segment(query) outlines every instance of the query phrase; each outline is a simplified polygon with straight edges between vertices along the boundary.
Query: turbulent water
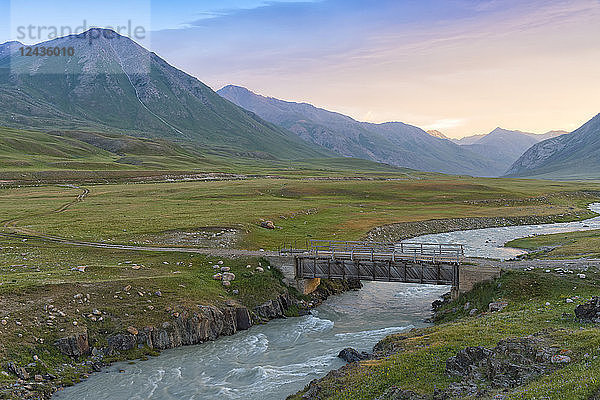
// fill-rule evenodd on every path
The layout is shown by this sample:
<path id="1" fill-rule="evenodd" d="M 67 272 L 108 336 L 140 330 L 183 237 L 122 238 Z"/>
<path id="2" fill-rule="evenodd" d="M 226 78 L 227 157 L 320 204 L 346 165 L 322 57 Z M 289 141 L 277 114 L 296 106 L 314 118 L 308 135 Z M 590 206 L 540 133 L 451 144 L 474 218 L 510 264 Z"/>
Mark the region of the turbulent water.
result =
<path id="1" fill-rule="evenodd" d="M 465 255 L 469 257 L 480 257 L 504 260 L 513 258 L 526 252 L 519 249 L 504 247 L 504 244 L 512 240 L 537 235 L 582 231 L 600 229 L 600 216 L 583 221 L 577 222 L 505 227 L 458 231 L 446 233 L 421 236 L 407 241 L 411 242 L 461 244 L 465 244 Z M 600 203 L 594 203 L 589 206 L 590 210 L 600 214 Z"/>
<path id="2" fill-rule="evenodd" d="M 430 314 L 431 302 L 447 291 L 449 287 L 406 284 L 366 282 L 363 290 L 346 293 L 328 300 L 309 316 L 273 321 L 266 325 L 253 327 L 248 331 L 197 346 L 186 347 L 165 351 L 158 357 L 132 365 L 120 363 L 90 377 L 87 381 L 58 393 L 53 397 L 58 400 L 183 399 L 205 400 L 212 399 L 279 400 L 302 389 L 306 384 L 343 364 L 336 356 L 342 348 L 352 347 L 369 352 L 377 342 L 387 335 L 424 325 L 423 320 Z M 503 248 L 504 243 L 513 239 L 538 234 L 600 229 L 600 216 L 583 222 L 483 229 L 424 236 L 411 241 L 443 243 L 466 243 L 466 255 L 506 259 L 521 253 L 520 250 Z M 600 214 L 600 204 L 594 204 L 590 208 Z"/>
<path id="3" fill-rule="evenodd" d="M 309 316 L 272 321 L 265 325 L 253 327 L 248 331 L 197 346 L 186 347 L 165 351 L 158 357 L 132 365 L 120 363 L 92 376 L 84 382 L 56 394 L 55 399 L 99 400 L 104 399 L 247 399 L 279 400 L 302 389 L 307 383 L 344 364 L 337 356 L 340 350 L 349 346 L 369 352 L 377 342 L 387 335 L 424 325 L 423 320 L 430 314 L 431 302 L 449 290 L 449 287 L 406 284 L 366 282 L 362 290 L 345 293 L 327 301 Z"/>

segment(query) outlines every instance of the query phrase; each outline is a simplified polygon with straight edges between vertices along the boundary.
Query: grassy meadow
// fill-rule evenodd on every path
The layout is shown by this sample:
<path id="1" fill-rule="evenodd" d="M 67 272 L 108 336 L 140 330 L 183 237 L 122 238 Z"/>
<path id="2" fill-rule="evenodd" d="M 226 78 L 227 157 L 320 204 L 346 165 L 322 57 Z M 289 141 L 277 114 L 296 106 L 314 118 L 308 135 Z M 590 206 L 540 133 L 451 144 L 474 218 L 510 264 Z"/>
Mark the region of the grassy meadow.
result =
<path id="1" fill-rule="evenodd" d="M 439 176 L 417 179 L 336 179 L 255 178 L 240 180 L 194 182 L 132 183 L 85 185 L 80 187 L 52 185 L 40 186 L 6 187 L 0 190 L 0 219 L 5 227 L 15 226 L 25 231 L 49 234 L 68 238 L 119 243 L 160 243 L 161 235 L 172 231 L 189 232 L 210 228 L 232 228 L 240 232 L 236 247 L 252 249 L 274 249 L 284 241 L 326 238 L 344 240 L 358 240 L 373 228 L 385 224 L 447 218 L 546 215 L 578 214 L 582 218 L 590 215 L 585 206 L 595 198 L 581 193 L 583 189 L 597 189 L 599 185 L 568 183 Z M 272 220 L 278 229 L 268 230 L 259 227 L 260 220 Z M 90 191 L 83 201 L 75 201 L 84 188 Z M 62 211 L 62 206 L 71 202 L 72 206 Z"/>

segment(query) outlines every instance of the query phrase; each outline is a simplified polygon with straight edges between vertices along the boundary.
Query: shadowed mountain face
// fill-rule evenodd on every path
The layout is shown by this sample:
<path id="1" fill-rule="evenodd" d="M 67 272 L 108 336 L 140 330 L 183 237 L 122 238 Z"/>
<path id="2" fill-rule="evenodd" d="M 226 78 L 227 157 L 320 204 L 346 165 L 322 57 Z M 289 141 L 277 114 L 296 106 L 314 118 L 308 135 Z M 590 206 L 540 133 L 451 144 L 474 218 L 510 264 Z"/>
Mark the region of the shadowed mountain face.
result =
<path id="1" fill-rule="evenodd" d="M 486 135 L 475 135 L 454 141 L 467 149 L 482 156 L 495 165 L 497 169 L 506 172 L 515 161 L 526 151 L 534 145 L 545 139 L 567 133 L 563 131 L 554 131 L 541 135 L 526 132 L 506 130 L 501 128 L 497 128 Z"/>
<path id="2" fill-rule="evenodd" d="M 483 176 L 497 176 L 502 174 L 506 169 L 499 169 L 485 158 L 449 141 L 432 136 L 419 128 L 398 122 L 379 124 L 359 122 L 347 116 L 315 107 L 309 104 L 289 102 L 258 95 L 244 88 L 236 86 L 228 86 L 218 91 L 220 95 L 240 106 L 257 114 L 268 121 L 290 130 L 305 140 L 319 145 L 342 155 L 368 159 L 393 165 L 417 169 L 426 171 Z"/>
<path id="3" fill-rule="evenodd" d="M 161 138 L 192 143 L 197 147 L 207 150 L 261 157 L 298 158 L 328 156 L 329 152 L 307 143 L 295 135 L 269 123 L 225 100 L 197 79 L 171 66 L 155 54 L 148 51 L 133 41 L 110 30 L 94 29 L 79 35 L 73 35 L 40 44 L 36 47 L 73 48 L 74 56 L 22 56 L 20 50 L 21 44 L 13 42 L 0 45 L 0 102 L 4 105 L 0 111 L 0 124 L 22 128 L 79 130 L 83 129 Z"/>
<path id="4" fill-rule="evenodd" d="M 597 116 L 569 135 L 564 135 L 543 141 L 535 145 L 526 152 L 512 165 L 507 174 L 509 176 L 515 176 L 557 178 L 600 178 L 600 113 Z"/>

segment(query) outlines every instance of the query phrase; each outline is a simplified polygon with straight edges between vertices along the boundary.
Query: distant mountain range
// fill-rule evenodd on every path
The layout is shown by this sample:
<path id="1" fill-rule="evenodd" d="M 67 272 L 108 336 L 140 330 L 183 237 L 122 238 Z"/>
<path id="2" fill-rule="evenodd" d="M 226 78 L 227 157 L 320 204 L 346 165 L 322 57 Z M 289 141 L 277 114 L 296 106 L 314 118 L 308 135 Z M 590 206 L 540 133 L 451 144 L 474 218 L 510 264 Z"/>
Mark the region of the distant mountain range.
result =
<path id="1" fill-rule="evenodd" d="M 42 43 L 34 47 L 72 48 L 75 56 L 22 56 L 20 50 L 22 43 L 11 42 L 0 45 L 0 125 L 12 127 L 48 130 L 89 130 L 165 139 L 189 143 L 205 151 L 259 158 L 300 158 L 332 156 L 331 152 L 317 146 L 307 143 L 291 132 L 264 121 L 255 115 L 225 100 L 197 79 L 173 67 L 155 54 L 148 51 L 133 41 L 110 30 L 92 29 L 84 33 L 65 37 Z"/>
<path id="2" fill-rule="evenodd" d="M 229 85 L 216 92 L 241 107 L 254 112 L 262 118 L 295 133 L 306 141 L 319 145 L 344 156 L 364 158 L 397 166 L 412 168 L 426 171 L 483 176 L 499 176 L 506 170 L 500 170 L 485 157 L 473 152 L 447 140 L 435 137 L 417 127 L 398 122 L 378 124 L 360 122 L 341 114 L 318 108 L 310 104 L 290 102 L 259 95 L 243 87 Z"/>
<path id="3" fill-rule="evenodd" d="M 73 49 L 74 56 L 23 56 L 20 42 L 0 44 L 0 126 L 30 130 L 19 139 L 18 131 L 7 129 L 0 130 L 0 150 L 5 159 L 18 165 L 20 155 L 30 151 L 45 163 L 51 166 L 53 157 L 58 157 L 73 165 L 79 153 L 121 164 L 150 165 L 162 154 L 169 154 L 181 165 L 210 162 L 207 157 L 269 159 L 313 159 L 351 157 L 425 171 L 478 176 L 501 176 L 510 168 L 510 175 L 552 174 L 556 166 L 562 165 L 575 173 L 577 169 L 575 154 L 581 157 L 584 165 L 593 168 L 595 152 L 577 146 L 579 140 L 594 148 L 593 134 L 556 136 L 565 133 L 558 131 L 537 135 L 498 128 L 489 134 L 452 141 L 439 131 L 426 132 L 420 128 L 399 122 L 376 124 L 357 121 L 347 116 L 303 103 L 295 103 L 262 96 L 238 86 L 227 86 L 216 93 L 202 82 L 170 65 L 158 56 L 129 39 L 109 30 L 95 28 L 81 34 L 69 36 L 42 43 L 34 47 Z M 57 155 L 35 145 L 36 141 L 57 146 Z"/>
<path id="4" fill-rule="evenodd" d="M 568 135 L 564 135 L 548 139 L 535 145 L 525 152 L 511 167 L 507 173 L 508 176 L 575 179 L 580 178 L 600 178 L 600 113 L 580 128 Z"/>

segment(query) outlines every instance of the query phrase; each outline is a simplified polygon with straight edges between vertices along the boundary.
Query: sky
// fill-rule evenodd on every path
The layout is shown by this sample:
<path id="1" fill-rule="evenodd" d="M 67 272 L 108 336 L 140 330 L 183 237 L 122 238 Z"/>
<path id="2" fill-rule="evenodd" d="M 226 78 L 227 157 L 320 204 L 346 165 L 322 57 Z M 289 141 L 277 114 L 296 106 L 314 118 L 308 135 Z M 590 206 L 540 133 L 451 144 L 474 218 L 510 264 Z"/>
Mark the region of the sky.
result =
<path id="1" fill-rule="evenodd" d="M 540 133 L 552 130 L 573 130 L 600 112 L 600 0 L 305 0 L 227 0 L 209 1 L 105 0 L 101 2 L 20 0 L 0 0 L 0 42 L 17 39 L 30 44 L 48 39 L 49 27 L 122 26 L 128 35 L 127 27 L 143 27 L 144 35 L 135 39 L 177 67 L 196 77 L 216 90 L 228 84 L 242 85 L 260 94 L 292 101 L 306 102 L 368 122 L 402 121 L 427 129 L 436 129 L 452 137 L 486 133 L 497 127 Z M 24 28 L 29 26 L 48 28 L 23 37 Z"/>

